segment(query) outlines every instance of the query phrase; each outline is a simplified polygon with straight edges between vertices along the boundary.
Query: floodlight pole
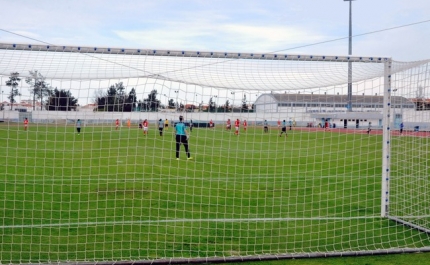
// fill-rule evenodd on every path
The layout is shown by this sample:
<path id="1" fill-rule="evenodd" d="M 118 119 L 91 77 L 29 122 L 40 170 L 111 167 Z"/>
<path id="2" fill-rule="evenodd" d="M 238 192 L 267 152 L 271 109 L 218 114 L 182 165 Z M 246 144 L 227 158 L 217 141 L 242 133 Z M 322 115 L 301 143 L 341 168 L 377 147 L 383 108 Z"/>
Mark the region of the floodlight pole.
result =
<path id="1" fill-rule="evenodd" d="M 347 108 L 348 112 L 352 112 L 352 62 L 348 61 L 348 91 L 347 102 L 348 100 Z M 352 1 L 355 1 L 353 0 L 343 0 L 349 2 L 349 40 L 348 55 L 352 55 Z"/>

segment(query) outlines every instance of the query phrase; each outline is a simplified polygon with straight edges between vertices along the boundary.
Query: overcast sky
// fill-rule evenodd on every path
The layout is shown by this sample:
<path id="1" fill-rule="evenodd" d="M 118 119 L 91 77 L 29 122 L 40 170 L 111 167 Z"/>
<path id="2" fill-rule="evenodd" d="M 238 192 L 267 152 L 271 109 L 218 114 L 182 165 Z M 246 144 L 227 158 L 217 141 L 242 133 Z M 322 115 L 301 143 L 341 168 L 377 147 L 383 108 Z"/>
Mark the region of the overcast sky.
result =
<path id="1" fill-rule="evenodd" d="M 0 36 L 1 42 L 11 43 L 65 45 L 102 47 L 212 51 L 229 52 L 271 52 L 295 54 L 303 53 L 321 55 L 348 55 L 348 43 L 349 3 L 342 0 L 204 0 L 81 0 L 70 1 L 60 0 L 0 0 L 2 8 L 0 19 Z M 420 22 L 422 23 L 353 38 L 353 56 L 378 56 L 391 57 L 395 60 L 406 61 L 430 59 L 430 22 L 423 22 L 430 19 L 430 0 L 357 0 L 352 2 L 353 35 L 363 34 Z M 327 42 L 340 38 L 345 38 L 337 41 Z M 9 31 L 20 35 L 12 34 L 4 31 Z"/>

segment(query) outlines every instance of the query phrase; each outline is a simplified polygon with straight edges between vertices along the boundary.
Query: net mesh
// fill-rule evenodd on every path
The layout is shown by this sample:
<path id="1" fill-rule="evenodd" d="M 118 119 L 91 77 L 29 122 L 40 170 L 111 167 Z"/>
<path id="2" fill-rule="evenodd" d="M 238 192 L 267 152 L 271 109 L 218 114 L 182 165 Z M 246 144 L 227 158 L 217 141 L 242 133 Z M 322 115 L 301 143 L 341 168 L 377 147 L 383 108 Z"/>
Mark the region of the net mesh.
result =
<path id="1" fill-rule="evenodd" d="M 208 260 L 270 256 L 365 253 L 413 250 L 426 250 L 430 243 L 429 235 L 428 155 L 429 149 L 428 62 L 393 62 L 389 58 L 194 52 L 0 44 L 0 79 L 4 104 L 0 129 L 0 161 L 0 199 L 1 263 L 95 262 L 177 260 Z M 177 158 L 174 127 L 182 115 L 189 132 L 189 157 L 181 144 Z M 390 145 L 384 142 L 384 111 L 390 113 Z M 385 147 L 390 155 L 389 179 L 384 182 L 383 155 Z M 349 62 L 352 64 L 352 97 L 350 103 L 347 95 Z M 55 94 L 35 91 L 35 83 L 41 81 Z M 386 65 L 390 64 L 391 91 L 386 91 Z M 15 72 L 20 79 L 17 86 L 5 85 Z M 13 88 L 17 90 L 14 104 L 9 103 Z M 383 184 L 389 193 L 380 195 Z M 78 99 L 78 106 L 72 102 L 71 98 Z M 69 111 L 57 111 L 62 106 Z M 387 210 L 381 214 L 381 204 Z"/>

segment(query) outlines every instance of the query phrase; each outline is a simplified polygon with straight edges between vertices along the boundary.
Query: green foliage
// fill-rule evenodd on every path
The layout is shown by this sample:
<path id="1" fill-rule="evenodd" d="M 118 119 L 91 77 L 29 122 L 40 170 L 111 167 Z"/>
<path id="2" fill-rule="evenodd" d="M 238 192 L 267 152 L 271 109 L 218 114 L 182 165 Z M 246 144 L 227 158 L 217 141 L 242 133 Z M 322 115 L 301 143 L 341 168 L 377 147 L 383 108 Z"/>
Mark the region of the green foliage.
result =
<path id="1" fill-rule="evenodd" d="M 137 101 L 136 100 L 136 92 L 134 88 L 131 89 L 130 93 L 126 93 L 125 88 L 122 82 L 120 82 L 110 86 L 105 93 L 98 95 L 96 99 L 97 107 L 97 111 L 118 112 L 130 112 L 134 110 L 136 106 Z"/>
<path id="2" fill-rule="evenodd" d="M 10 108 L 12 111 L 13 104 L 16 103 L 15 97 L 21 95 L 17 87 L 19 86 L 19 82 L 21 81 L 21 78 L 19 78 L 19 73 L 15 72 L 10 74 L 9 80 L 6 81 L 6 86 L 8 86 L 11 88 L 9 96 L 7 97 L 10 101 Z"/>
<path id="3" fill-rule="evenodd" d="M 168 104 L 168 108 L 171 109 L 175 109 L 176 107 L 176 105 L 173 99 L 169 99 Z"/>
<path id="4" fill-rule="evenodd" d="M 78 99 L 74 98 L 71 93 L 70 91 L 67 91 L 63 89 L 59 90 L 55 88 L 50 95 L 47 102 L 47 110 L 54 111 L 69 111 L 73 109 L 76 109 L 78 101 Z"/>
<path id="5" fill-rule="evenodd" d="M 30 77 L 27 77 L 25 81 L 28 84 L 33 88 L 29 91 L 33 94 L 33 110 L 35 109 L 35 105 L 36 99 L 40 99 L 40 101 L 41 111 L 43 108 L 43 99 L 51 94 L 51 88 L 50 84 L 45 81 L 45 77 L 37 70 L 33 71 L 29 71 Z"/>

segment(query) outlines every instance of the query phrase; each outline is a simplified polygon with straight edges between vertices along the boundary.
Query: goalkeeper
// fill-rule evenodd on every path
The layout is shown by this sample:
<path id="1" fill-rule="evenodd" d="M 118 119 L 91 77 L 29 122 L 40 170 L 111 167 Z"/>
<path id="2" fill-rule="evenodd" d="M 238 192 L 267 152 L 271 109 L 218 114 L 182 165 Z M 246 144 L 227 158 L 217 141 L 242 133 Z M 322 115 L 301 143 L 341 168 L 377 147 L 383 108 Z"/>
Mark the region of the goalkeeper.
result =
<path id="1" fill-rule="evenodd" d="M 174 128 L 175 132 L 176 142 L 176 160 L 179 160 L 179 153 L 181 144 L 183 144 L 187 155 L 187 160 L 191 160 L 193 159 L 190 154 L 188 146 L 188 140 L 189 136 L 187 132 L 188 128 L 183 121 L 183 116 L 179 116 L 179 122 L 175 124 Z"/>

